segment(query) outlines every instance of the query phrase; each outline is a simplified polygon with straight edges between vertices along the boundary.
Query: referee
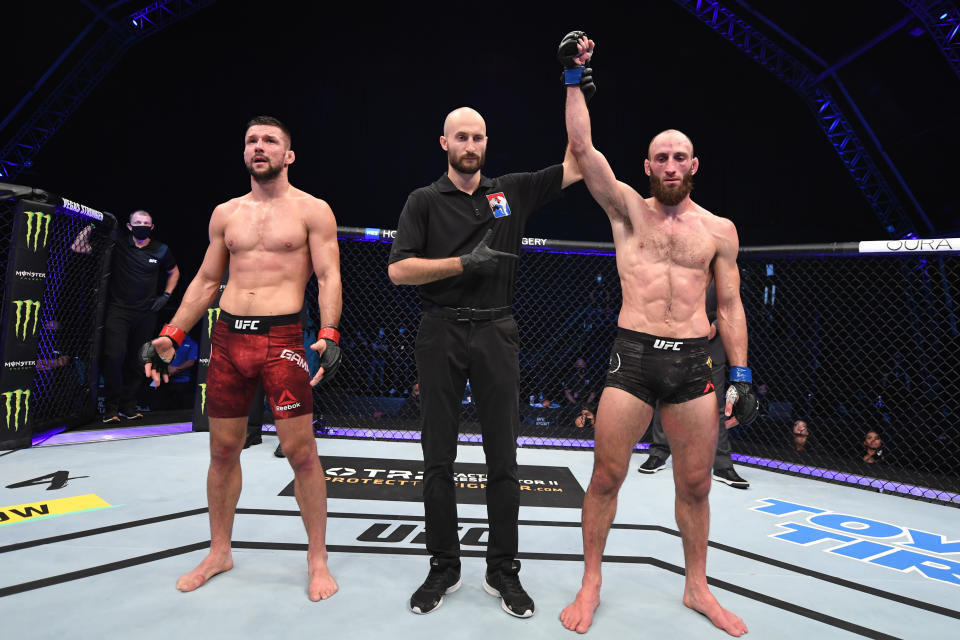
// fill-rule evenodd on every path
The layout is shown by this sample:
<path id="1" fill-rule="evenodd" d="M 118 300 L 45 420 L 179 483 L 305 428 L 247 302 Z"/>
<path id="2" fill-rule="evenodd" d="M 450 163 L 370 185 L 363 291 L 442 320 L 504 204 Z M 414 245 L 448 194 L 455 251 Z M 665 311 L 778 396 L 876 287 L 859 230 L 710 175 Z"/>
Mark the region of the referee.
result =
<path id="1" fill-rule="evenodd" d="M 511 306 L 524 224 L 533 211 L 559 196 L 562 189 L 582 178 L 569 152 L 562 163 L 533 173 L 514 173 L 491 179 L 481 174 L 488 139 L 484 119 L 474 110 L 463 106 L 447 115 L 440 143 L 448 158 L 448 171 L 432 184 L 410 193 L 399 220 L 388 266 L 389 279 L 397 285 L 418 285 L 424 311 L 415 345 L 422 408 L 423 492 L 426 526 L 426 547 L 431 556 L 428 578 L 409 600 L 414 613 L 428 613 L 441 605 L 444 595 L 455 592 L 461 584 L 457 512 L 453 472 L 457 449 L 461 401 L 468 377 L 476 401 L 488 471 L 486 496 L 490 531 L 484 589 L 500 599 L 506 613 L 522 618 L 533 615 L 534 604 L 519 582 L 518 537 L 519 488 L 515 444 L 519 427 L 519 392 L 518 333 Z"/>
<path id="2" fill-rule="evenodd" d="M 130 420 L 143 418 L 137 406 L 137 392 L 143 384 L 143 365 L 138 356 L 139 347 L 151 338 L 156 330 L 157 313 L 164 307 L 174 290 L 179 279 L 179 272 L 174 256 L 166 244 L 151 238 L 154 227 L 152 216 L 147 211 L 139 210 L 132 213 L 126 226 L 129 233 L 117 239 L 113 248 L 109 288 L 109 302 L 105 314 L 101 368 L 103 376 L 105 402 L 102 423 L 120 423 L 120 415 Z M 164 279 L 162 293 L 158 294 L 160 279 Z"/>

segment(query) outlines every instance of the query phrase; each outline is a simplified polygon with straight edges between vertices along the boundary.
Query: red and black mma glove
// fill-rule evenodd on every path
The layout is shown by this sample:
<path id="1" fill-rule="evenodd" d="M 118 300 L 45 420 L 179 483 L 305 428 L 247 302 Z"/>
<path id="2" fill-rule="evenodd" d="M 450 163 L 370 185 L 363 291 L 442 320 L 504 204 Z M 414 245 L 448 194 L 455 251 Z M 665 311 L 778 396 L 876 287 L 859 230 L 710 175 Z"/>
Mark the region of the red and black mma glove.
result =
<path id="1" fill-rule="evenodd" d="M 729 370 L 729 381 L 725 396 L 726 401 L 733 405 L 732 414 L 737 420 L 740 425 L 747 425 L 753 422 L 759 415 L 759 402 L 753 387 L 751 369 L 747 367 L 731 366 Z"/>
<path id="2" fill-rule="evenodd" d="M 332 379 L 336 373 L 341 363 L 342 357 L 342 352 L 339 345 L 340 335 L 338 328 L 334 325 L 326 325 L 318 332 L 318 340 L 323 339 L 326 343 L 326 347 L 321 356 L 320 365 L 324 371 L 322 381 L 326 382 Z"/>
<path id="3" fill-rule="evenodd" d="M 578 39 L 587 37 L 583 31 L 572 31 L 565 35 L 560 44 L 557 55 L 564 69 L 562 78 L 564 86 L 579 86 L 584 95 L 585 101 L 589 101 L 596 91 L 596 87 L 592 75 L 592 68 L 580 65 L 573 59 L 578 56 Z"/>
<path id="4" fill-rule="evenodd" d="M 169 365 L 172 359 L 166 359 L 159 355 L 151 341 L 142 344 L 139 354 L 139 358 L 143 364 L 151 364 L 153 370 L 163 376 L 168 374 Z M 175 352 L 186 338 L 186 332 L 179 328 L 169 324 L 165 324 L 160 332 L 159 337 L 167 337 L 171 342 Z"/>

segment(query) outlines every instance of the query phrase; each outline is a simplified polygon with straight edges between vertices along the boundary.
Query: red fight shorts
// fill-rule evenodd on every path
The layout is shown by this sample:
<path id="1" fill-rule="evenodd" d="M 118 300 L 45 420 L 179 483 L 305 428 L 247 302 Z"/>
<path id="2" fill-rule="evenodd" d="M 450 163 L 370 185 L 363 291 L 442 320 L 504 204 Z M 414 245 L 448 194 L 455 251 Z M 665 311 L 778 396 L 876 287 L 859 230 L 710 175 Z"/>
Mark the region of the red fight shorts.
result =
<path id="1" fill-rule="evenodd" d="M 298 314 L 279 316 L 236 316 L 222 311 L 211 336 L 211 351 L 206 388 L 208 416 L 212 418 L 240 418 L 248 415 L 258 380 L 262 381 L 264 391 L 276 420 L 287 419 L 312 413 L 312 389 L 303 344 L 303 333 Z"/>

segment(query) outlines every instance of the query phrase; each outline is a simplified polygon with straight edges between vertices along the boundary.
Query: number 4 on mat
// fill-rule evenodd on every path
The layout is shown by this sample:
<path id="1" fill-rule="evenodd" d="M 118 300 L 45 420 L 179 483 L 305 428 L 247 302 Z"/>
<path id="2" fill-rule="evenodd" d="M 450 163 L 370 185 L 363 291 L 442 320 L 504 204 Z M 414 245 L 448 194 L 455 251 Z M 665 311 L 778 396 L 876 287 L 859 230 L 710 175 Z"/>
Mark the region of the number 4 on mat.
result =
<path id="1" fill-rule="evenodd" d="M 48 484 L 47 490 L 55 490 L 60 489 L 66 486 L 68 480 L 84 478 L 90 477 L 86 476 L 69 477 L 69 472 L 64 470 L 60 470 L 52 473 L 9 485 L 5 488 L 12 489 L 21 488 L 29 486 Z"/>

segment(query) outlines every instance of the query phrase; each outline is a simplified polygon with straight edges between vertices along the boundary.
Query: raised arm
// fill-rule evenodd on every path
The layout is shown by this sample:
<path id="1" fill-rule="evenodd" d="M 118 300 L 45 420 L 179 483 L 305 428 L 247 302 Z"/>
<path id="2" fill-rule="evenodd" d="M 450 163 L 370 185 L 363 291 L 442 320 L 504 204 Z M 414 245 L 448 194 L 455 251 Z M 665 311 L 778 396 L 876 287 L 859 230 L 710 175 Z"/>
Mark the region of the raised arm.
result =
<path id="1" fill-rule="evenodd" d="M 589 112 L 586 104 L 585 89 L 592 93 L 595 89 L 591 79 L 585 86 L 582 77 L 586 77 L 586 70 L 583 70 L 584 76 L 577 78 L 576 73 L 567 81 L 566 110 L 565 116 L 568 139 L 568 151 L 578 166 L 581 174 L 590 192 L 610 218 L 626 218 L 628 214 L 624 192 L 625 185 L 619 183 L 605 158 L 593 145 Z M 570 70 L 571 65 L 585 65 L 593 54 L 593 41 L 583 36 L 576 41 L 577 55 L 564 55 L 565 48 L 572 54 L 570 33 L 561 44 L 560 54 L 561 62 Z M 571 69 L 575 72 L 578 67 Z"/>

